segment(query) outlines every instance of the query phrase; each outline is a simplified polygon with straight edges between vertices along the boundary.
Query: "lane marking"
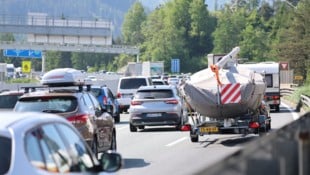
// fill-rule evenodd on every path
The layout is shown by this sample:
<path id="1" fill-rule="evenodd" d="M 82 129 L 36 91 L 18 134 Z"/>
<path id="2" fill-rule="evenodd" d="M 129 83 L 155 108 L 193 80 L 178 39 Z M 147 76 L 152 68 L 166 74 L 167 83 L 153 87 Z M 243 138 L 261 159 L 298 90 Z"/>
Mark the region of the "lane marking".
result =
<path id="1" fill-rule="evenodd" d="M 183 137 L 179 139 L 166 145 L 168 147 L 174 146 L 175 145 L 183 141 L 188 139 L 188 137 Z"/>
<path id="2" fill-rule="evenodd" d="M 118 130 L 122 130 L 128 128 L 128 126 L 124 126 L 122 127 L 117 127 L 116 129 Z"/>
<path id="3" fill-rule="evenodd" d="M 294 121 L 295 120 L 299 119 L 300 115 L 299 117 L 298 113 L 294 112 L 296 111 L 294 110 L 289 106 L 286 104 L 282 102 L 281 105 L 282 105 L 286 108 L 292 113 L 293 117 Z"/>

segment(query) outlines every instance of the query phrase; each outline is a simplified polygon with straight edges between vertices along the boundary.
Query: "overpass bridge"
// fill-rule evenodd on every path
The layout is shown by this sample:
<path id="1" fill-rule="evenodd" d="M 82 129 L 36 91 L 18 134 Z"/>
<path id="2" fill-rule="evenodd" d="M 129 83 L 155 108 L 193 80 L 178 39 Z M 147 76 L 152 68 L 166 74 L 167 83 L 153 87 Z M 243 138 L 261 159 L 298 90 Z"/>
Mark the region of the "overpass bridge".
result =
<path id="1" fill-rule="evenodd" d="M 24 34 L 25 38 L 23 41 L 0 41 L 0 49 L 15 49 L 20 50 L 24 49 L 39 50 L 43 51 L 42 58 L 42 72 L 44 72 L 44 68 L 45 60 L 44 51 L 57 51 L 80 52 L 103 53 L 122 54 L 120 53 L 136 55 L 138 61 L 139 57 L 139 48 L 135 46 L 117 45 L 112 45 L 112 34 L 113 26 L 112 22 L 96 19 L 92 20 L 80 19 L 59 19 L 47 16 L 47 14 L 41 13 L 28 13 L 28 16 L 11 16 L 0 14 L 0 33 L 5 33 Z"/>

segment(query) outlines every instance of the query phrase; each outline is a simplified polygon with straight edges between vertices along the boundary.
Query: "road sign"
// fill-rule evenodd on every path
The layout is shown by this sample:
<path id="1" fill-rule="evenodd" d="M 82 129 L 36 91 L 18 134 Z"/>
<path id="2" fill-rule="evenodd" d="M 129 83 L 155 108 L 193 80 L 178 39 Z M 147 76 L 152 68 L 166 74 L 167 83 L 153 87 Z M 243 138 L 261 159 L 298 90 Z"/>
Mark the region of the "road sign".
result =
<path id="1" fill-rule="evenodd" d="M 297 75 L 293 77 L 295 78 L 293 79 L 298 80 L 303 80 L 303 76 L 299 75 Z"/>
<path id="2" fill-rule="evenodd" d="M 22 61 L 22 72 L 25 73 L 30 73 L 31 71 L 31 61 Z"/>
<path id="3" fill-rule="evenodd" d="M 179 73 L 180 71 L 180 59 L 171 59 L 171 72 L 174 73 Z"/>
<path id="4" fill-rule="evenodd" d="M 42 52 L 38 50 L 23 50 L 9 49 L 5 49 L 3 53 L 4 56 L 10 57 L 14 57 L 31 58 L 42 58 Z"/>
<path id="5" fill-rule="evenodd" d="M 280 70 L 288 70 L 289 69 L 289 65 L 288 62 L 280 62 Z"/>

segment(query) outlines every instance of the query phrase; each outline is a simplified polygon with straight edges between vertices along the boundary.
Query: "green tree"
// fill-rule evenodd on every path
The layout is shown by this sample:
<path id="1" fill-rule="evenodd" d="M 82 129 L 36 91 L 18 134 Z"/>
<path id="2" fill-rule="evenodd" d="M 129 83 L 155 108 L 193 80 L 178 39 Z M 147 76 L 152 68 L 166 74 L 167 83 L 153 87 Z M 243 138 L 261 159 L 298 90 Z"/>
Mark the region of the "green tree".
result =
<path id="1" fill-rule="evenodd" d="M 224 9 L 223 9 L 218 13 L 216 15 L 218 20 L 216 29 L 215 30 L 212 35 L 213 35 L 214 39 L 214 48 L 212 52 L 215 53 L 228 53 L 233 48 L 239 45 L 240 42 L 242 38 L 241 34 L 240 36 L 242 30 L 245 29 L 246 23 L 246 18 L 247 14 L 245 9 L 243 8 L 238 8 L 238 10 L 232 10 L 230 6 L 226 5 Z"/>
<path id="2" fill-rule="evenodd" d="M 145 37 L 145 41 L 141 47 L 142 55 L 142 60 L 155 61 L 165 61 L 165 66 L 166 70 L 170 70 L 170 60 L 173 58 L 179 58 L 181 61 L 181 72 L 187 72 L 197 70 L 204 66 L 200 61 L 193 61 L 192 59 L 198 60 L 197 58 L 203 59 L 204 55 L 213 49 L 211 34 L 215 27 L 215 18 L 211 17 L 205 5 L 204 0 L 175 0 L 169 2 L 153 11 L 148 17 L 146 22 L 143 25 L 142 31 Z"/>
<path id="3" fill-rule="evenodd" d="M 45 71 L 48 71 L 56 68 L 60 68 L 61 66 L 61 52 L 53 51 L 47 51 L 46 54 L 45 67 Z"/>
<path id="4" fill-rule="evenodd" d="M 291 18 L 288 18 L 290 26 L 284 30 L 279 34 L 281 38 L 279 44 L 275 46 L 278 51 L 277 53 L 279 57 L 283 60 L 287 60 L 290 62 L 290 66 L 294 71 L 295 75 L 302 75 L 306 80 L 310 73 L 306 71 L 310 68 L 309 56 L 310 58 L 310 21 L 309 23 L 310 15 L 310 0 L 300 0 L 296 8 L 293 8 Z"/>
<path id="5" fill-rule="evenodd" d="M 125 44 L 129 44 L 134 45 L 140 44 L 144 41 L 144 37 L 142 33 L 141 32 L 141 28 L 142 24 L 146 19 L 146 14 L 142 5 L 141 2 L 136 2 L 129 10 L 127 14 L 125 16 L 124 22 L 122 28 L 123 41 Z"/>

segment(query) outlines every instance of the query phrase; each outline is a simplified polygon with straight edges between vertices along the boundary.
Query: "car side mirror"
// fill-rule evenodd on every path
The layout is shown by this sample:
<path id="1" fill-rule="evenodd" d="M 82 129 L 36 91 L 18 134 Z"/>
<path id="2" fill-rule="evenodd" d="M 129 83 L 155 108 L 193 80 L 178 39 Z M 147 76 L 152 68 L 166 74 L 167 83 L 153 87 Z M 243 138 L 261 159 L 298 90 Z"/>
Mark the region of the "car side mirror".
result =
<path id="1" fill-rule="evenodd" d="M 108 151 L 103 153 L 100 158 L 100 163 L 102 167 L 102 170 L 106 172 L 114 172 L 118 171 L 121 168 L 123 163 L 121 155 L 119 153 Z"/>

